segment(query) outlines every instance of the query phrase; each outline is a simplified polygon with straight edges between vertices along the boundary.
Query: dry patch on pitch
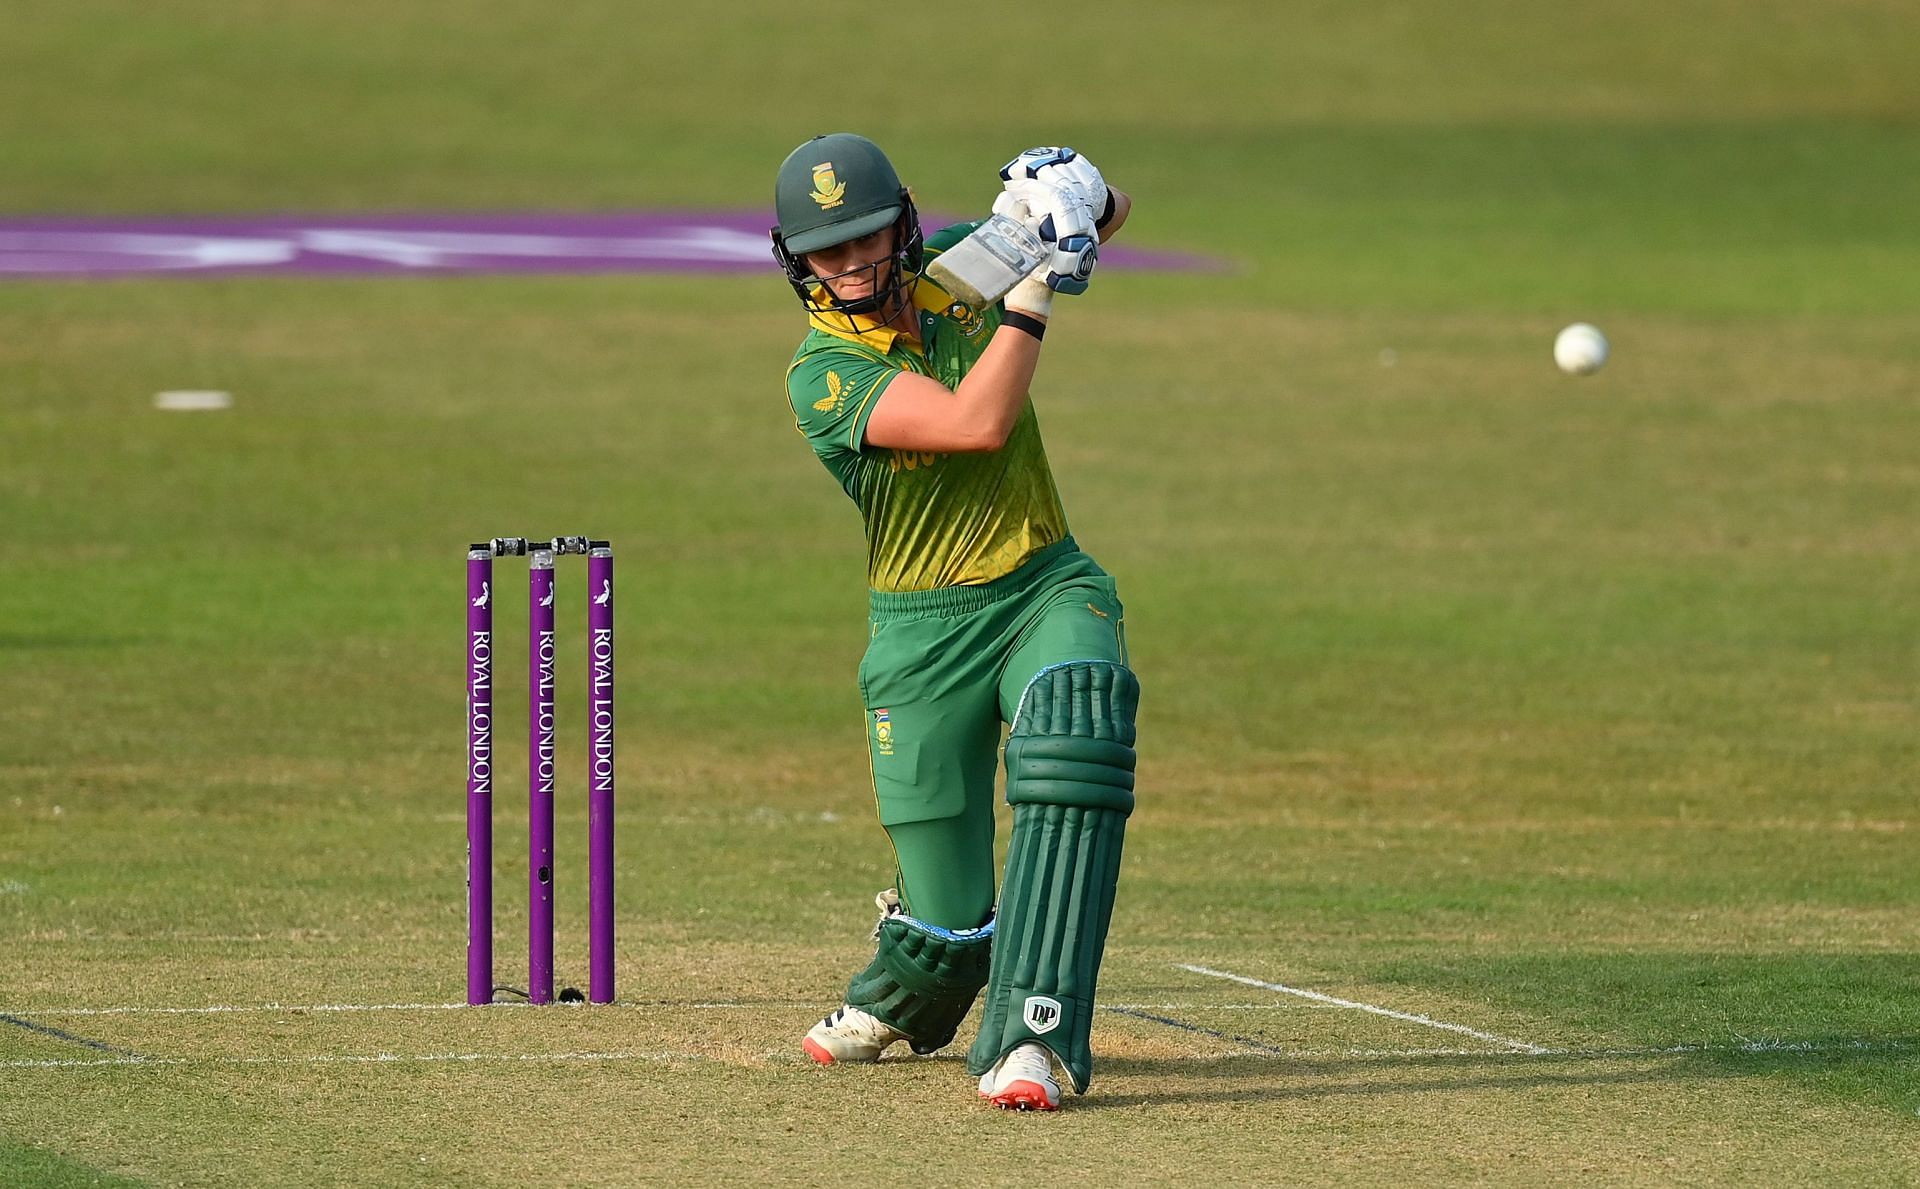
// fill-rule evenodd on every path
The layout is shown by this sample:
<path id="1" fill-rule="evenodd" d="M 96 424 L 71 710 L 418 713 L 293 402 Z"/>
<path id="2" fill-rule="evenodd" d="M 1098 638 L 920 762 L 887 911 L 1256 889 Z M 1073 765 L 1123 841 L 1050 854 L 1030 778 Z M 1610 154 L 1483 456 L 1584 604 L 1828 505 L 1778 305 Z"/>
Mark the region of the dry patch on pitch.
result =
<path id="1" fill-rule="evenodd" d="M 1920 1172 L 1902 1138 L 1911 1122 L 1822 1099 L 1768 1077 L 1741 1073 L 1701 1053 L 1588 1050 L 1537 1053 L 1327 1004 L 1291 999 L 1178 972 L 1155 989 L 1178 984 L 1185 998 L 1115 1003 L 1099 1017 L 1094 1091 L 1052 1118 L 1007 1116 L 978 1104 L 957 1052 L 857 1068 L 817 1069 L 799 1057 L 793 1041 L 815 1012 L 800 999 L 640 1002 L 608 1009 L 352 1005 L 34 1016 L 67 1034 L 0 1038 L 0 1080 L 17 1089 L 20 1125 L 39 1142 L 87 1151 L 99 1165 L 176 1183 L 331 1183 L 379 1169 L 387 1182 L 468 1177 L 483 1183 L 632 1184 L 770 1177 L 809 1184 L 946 1174 L 985 1184 L 1019 1183 L 1033 1164 L 1113 1180 L 1239 1184 L 1408 1178 L 1526 1183 L 1571 1176 L 1602 1185 L 1766 1179 L 1786 1161 L 1819 1180 L 1894 1180 Z M 245 1135 L 285 1135 L 309 1155 L 297 1168 Z M 1019 1169 L 987 1156 L 1019 1150 Z M 1471 1005 L 1419 1003 L 1431 1013 Z M 931 1127 L 951 1142 L 922 1144 Z M 125 1051 L 91 1050 L 72 1037 Z"/>
<path id="2" fill-rule="evenodd" d="M 577 1184 L 715 1183 L 770 1178 L 819 1184 L 950 1176 L 981 1184 L 1021 1183 L 1034 1164 L 1115 1183 L 1464 1180 L 1519 1184 L 1572 1176 L 1601 1185 L 1765 1180 L 1786 1161 L 1823 1181 L 1911 1179 L 1910 1119 L 1828 1097 L 1739 1061 L 1735 1049 L 1631 1047 L 1535 1015 L 1425 988 L 1357 984 L 1338 962 L 1233 967 L 1220 955 L 1116 945 L 1096 1022 L 1096 1083 L 1055 1118 L 1011 1117 L 979 1105 L 959 1046 L 929 1059 L 900 1054 L 872 1067 L 818 1069 L 798 1053 L 797 1038 L 830 1004 L 866 946 L 856 927 L 843 938 L 724 943 L 654 935 L 614 1007 L 466 1007 L 391 993 L 420 986 L 419 951 L 364 951 L 351 995 L 288 1006 L 214 996 L 246 986 L 247 955 L 217 950 L 195 980 L 184 956 L 158 964 L 132 947 L 94 977 L 38 987 L 32 1002 L 0 1005 L 28 1025 L 0 1028 L 0 1074 L 24 1136 L 111 1169 L 172 1183 L 335 1183 L 355 1179 Z M 323 943 L 309 962 L 273 957 L 274 987 L 325 984 L 350 957 Z M 308 1156 L 297 1168 L 249 1136 L 280 1134 Z M 1017 1169 L 982 1155 L 1020 1151 Z"/>

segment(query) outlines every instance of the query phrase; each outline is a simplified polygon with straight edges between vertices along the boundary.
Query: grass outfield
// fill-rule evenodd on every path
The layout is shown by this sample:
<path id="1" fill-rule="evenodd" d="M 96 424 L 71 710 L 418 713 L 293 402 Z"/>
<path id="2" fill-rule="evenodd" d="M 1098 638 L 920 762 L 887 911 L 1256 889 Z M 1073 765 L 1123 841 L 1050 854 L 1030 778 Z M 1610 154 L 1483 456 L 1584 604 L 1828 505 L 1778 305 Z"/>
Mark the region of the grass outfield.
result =
<path id="1" fill-rule="evenodd" d="M 207 3 L 194 22 L 79 1 L 21 18 L 0 48 L 0 212 L 760 205 L 779 155 L 825 120 L 873 130 L 937 210 L 980 205 L 985 171 L 1026 142 L 1074 139 L 1140 201 L 1129 239 L 1232 257 L 1224 276 L 1108 275 L 1051 337 L 1035 394 L 1077 535 L 1120 579 L 1143 698 L 1141 791 L 1096 1023 L 1094 1092 L 1050 1119 L 981 1110 L 953 1054 L 816 1071 L 794 1044 L 863 957 L 869 897 L 889 877 L 860 748 L 861 547 L 856 516 L 794 434 L 777 385 L 799 321 L 779 277 L 7 283 L 0 295 L 0 948 L 0 1184 L 602 1183 L 1080 1178 L 1116 1182 L 1911 1183 L 1920 1177 L 1920 866 L 1915 833 L 1920 518 L 1920 103 L 1899 38 L 1904 6 L 1589 4 L 1577 16 L 1488 1 L 1448 11 L 1213 4 L 1190 16 L 1112 13 L 1085 59 L 1098 92 L 1043 120 L 1001 100 L 833 118 L 797 115 L 770 82 L 829 52 L 834 26 L 789 9 L 552 21 L 551 10 L 289 5 L 265 22 Z M 459 1011 L 462 933 L 458 565 L 467 539 L 519 526 L 606 533 L 621 554 L 621 1007 Z M 584 805 L 561 803 L 560 979 L 584 981 Z M 497 821 L 501 977 L 524 970 L 523 831 L 509 793 Z M 563 754 L 580 788 L 583 580 L 562 574 Z M 1608 329 L 1617 358 L 1580 382 L 1551 370 L 1552 331 L 1578 317 Z M 516 722 L 521 601 L 501 600 L 503 722 Z M 230 413 L 156 413 L 158 389 L 231 389 Z M 1017 74 L 980 56 L 988 34 L 957 20 L 948 47 L 1004 89 Z"/>

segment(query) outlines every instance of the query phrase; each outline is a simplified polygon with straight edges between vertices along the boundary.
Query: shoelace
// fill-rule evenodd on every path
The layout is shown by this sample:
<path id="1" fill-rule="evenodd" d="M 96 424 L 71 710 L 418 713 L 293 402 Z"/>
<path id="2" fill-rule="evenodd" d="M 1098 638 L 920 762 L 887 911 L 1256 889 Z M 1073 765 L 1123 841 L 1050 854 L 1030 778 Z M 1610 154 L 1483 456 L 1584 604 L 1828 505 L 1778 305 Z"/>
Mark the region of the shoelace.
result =
<path id="1" fill-rule="evenodd" d="M 872 930 L 871 937 L 877 941 L 887 920 L 896 915 L 901 915 L 905 912 L 901 906 L 897 892 L 893 889 L 888 889 L 875 897 L 876 907 L 880 909 L 880 914 Z"/>

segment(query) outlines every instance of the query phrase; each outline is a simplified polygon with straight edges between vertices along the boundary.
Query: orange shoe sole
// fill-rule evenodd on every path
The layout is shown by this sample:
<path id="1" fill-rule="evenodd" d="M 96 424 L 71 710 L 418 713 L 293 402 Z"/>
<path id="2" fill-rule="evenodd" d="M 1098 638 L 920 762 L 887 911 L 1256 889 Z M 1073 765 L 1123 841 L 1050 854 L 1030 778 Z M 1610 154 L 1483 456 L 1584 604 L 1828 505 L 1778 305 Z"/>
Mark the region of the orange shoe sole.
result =
<path id="1" fill-rule="evenodd" d="M 1050 1101 L 1044 1086 L 1031 1081 L 1017 1080 L 993 1096 L 981 1095 L 1000 1109 L 1021 1110 L 1053 1111 L 1058 1109 L 1058 1104 Z"/>
<path id="2" fill-rule="evenodd" d="M 809 1037 L 803 1039 L 802 1046 L 806 1054 L 815 1062 L 823 1066 L 829 1066 L 835 1063 L 835 1059 L 825 1047 Z"/>

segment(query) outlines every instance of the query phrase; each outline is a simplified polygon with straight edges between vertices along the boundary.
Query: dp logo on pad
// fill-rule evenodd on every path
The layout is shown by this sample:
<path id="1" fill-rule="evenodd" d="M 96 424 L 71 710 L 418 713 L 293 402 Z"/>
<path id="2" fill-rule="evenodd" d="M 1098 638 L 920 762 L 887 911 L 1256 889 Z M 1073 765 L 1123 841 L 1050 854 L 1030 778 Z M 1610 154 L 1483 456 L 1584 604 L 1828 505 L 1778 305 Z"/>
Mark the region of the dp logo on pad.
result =
<path id="1" fill-rule="evenodd" d="M 1032 995 L 1025 1000 L 1023 1019 L 1030 1030 L 1037 1034 L 1044 1034 L 1054 1029 L 1060 1022 L 1062 1014 L 1061 1006 L 1057 1000 L 1046 996 Z"/>

